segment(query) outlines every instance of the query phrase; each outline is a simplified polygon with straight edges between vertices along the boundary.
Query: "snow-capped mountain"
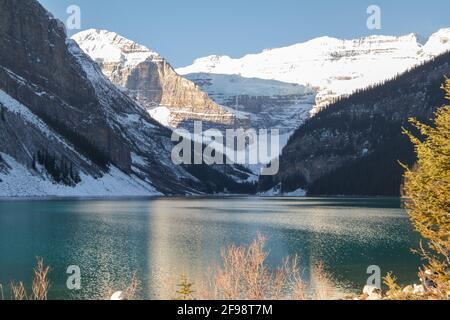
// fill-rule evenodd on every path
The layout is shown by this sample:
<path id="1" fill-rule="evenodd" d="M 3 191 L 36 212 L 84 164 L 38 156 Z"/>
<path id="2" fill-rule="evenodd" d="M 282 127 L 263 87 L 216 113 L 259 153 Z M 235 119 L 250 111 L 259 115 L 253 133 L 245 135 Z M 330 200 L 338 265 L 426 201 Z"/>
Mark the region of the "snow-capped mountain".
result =
<path id="1" fill-rule="evenodd" d="M 231 75 L 194 74 L 186 77 L 180 77 L 161 56 L 150 49 L 109 31 L 92 29 L 78 33 L 72 37 L 89 56 L 99 64 L 103 72 L 113 83 L 124 89 L 126 93 L 146 108 L 153 118 L 166 126 L 191 128 L 191 120 L 201 120 L 206 123 L 203 128 L 213 127 L 221 129 L 239 127 L 250 128 L 279 129 L 286 135 L 285 142 L 290 134 L 309 117 L 309 113 L 315 102 L 316 93 L 311 87 L 261 79 L 252 79 Z"/>
<path id="2" fill-rule="evenodd" d="M 221 169 L 201 165 L 194 167 L 174 165 L 170 156 L 173 146 L 171 139 L 172 132 L 152 119 L 145 110 L 106 78 L 97 64 L 79 48 L 75 41 L 67 39 L 64 25 L 47 11 L 35 0 L 0 0 L 0 197 L 33 196 L 138 196 L 180 194 L 197 194 L 207 192 L 220 192 L 240 187 L 229 177 L 235 175 L 245 181 L 245 172 L 230 166 L 223 169 L 228 175 L 221 173 Z M 131 64 L 141 59 L 140 54 L 130 54 L 129 59 Z M 157 57 L 151 53 L 152 59 Z"/>
<path id="3" fill-rule="evenodd" d="M 248 79 L 237 76 L 196 74 L 186 78 L 178 75 L 172 68 L 167 61 L 154 51 L 110 31 L 90 29 L 79 33 L 72 37 L 86 53 L 98 64 L 105 75 L 124 92 L 145 108 L 152 117 L 163 125 L 174 128 L 180 127 L 191 130 L 193 120 L 202 120 L 204 130 L 211 128 L 222 130 L 230 128 L 278 129 L 282 132 L 281 143 L 284 147 L 290 134 L 309 117 L 309 112 L 314 105 L 316 92 L 311 88 L 299 85 L 260 79 Z M 235 150 L 226 148 L 226 154 L 232 157 Z M 259 171 L 259 166 L 255 166 L 252 170 Z M 247 148 L 238 152 L 247 152 Z"/>
<path id="4" fill-rule="evenodd" d="M 408 119 L 414 118 L 424 123 L 430 123 L 437 109 L 448 103 L 441 88 L 446 78 L 450 76 L 450 51 L 405 73 L 387 82 L 367 89 L 333 103 L 310 119 L 292 135 L 280 158 L 280 169 L 278 175 L 271 177 L 260 177 L 260 188 L 263 194 L 287 194 L 304 190 L 311 196 L 324 195 L 381 196 L 399 196 L 403 181 L 404 169 L 400 163 L 412 167 L 417 161 L 413 145 L 401 129 L 414 130 Z"/>
<path id="5" fill-rule="evenodd" d="M 191 79 L 196 79 L 198 73 L 209 74 L 232 75 L 248 78 L 255 78 L 293 83 L 309 87 L 314 87 L 317 91 L 314 113 L 337 98 L 384 81 L 404 72 L 438 55 L 450 50 L 450 29 L 442 29 L 430 37 L 426 44 L 420 44 L 415 33 L 400 37 L 386 36 L 372 36 L 354 40 L 343 40 L 327 37 L 316 38 L 310 41 L 283 48 L 269 49 L 257 54 L 250 54 L 238 59 L 234 59 L 227 56 L 211 56 L 195 60 L 193 64 L 175 71 Z M 216 94 L 226 92 L 227 88 L 216 88 L 213 89 Z"/>
<path id="6" fill-rule="evenodd" d="M 97 62 L 103 72 L 108 78 L 148 111 L 156 120 L 166 126 L 177 127 L 185 122 L 196 120 L 214 123 L 218 125 L 234 126 L 236 118 L 234 114 L 228 110 L 221 107 L 212 100 L 192 82 L 178 75 L 164 58 L 152 50 L 123 37 L 113 32 L 102 30 L 91 29 L 78 33 L 72 37 L 84 52 Z"/>

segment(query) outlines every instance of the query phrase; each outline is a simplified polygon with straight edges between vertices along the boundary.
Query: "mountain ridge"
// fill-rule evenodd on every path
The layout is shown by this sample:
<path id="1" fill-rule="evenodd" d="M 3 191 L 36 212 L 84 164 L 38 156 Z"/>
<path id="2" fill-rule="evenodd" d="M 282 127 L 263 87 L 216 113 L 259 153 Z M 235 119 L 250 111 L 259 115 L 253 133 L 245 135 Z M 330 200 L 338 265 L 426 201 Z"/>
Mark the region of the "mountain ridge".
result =
<path id="1" fill-rule="evenodd" d="M 390 36 L 371 36 L 350 40 L 343 40 L 326 36 L 313 39 L 306 42 L 279 48 L 267 49 L 259 53 L 246 55 L 240 58 L 234 59 L 227 56 L 212 56 L 196 59 L 192 65 L 176 69 L 177 72 L 189 78 L 189 74 L 203 73 L 237 75 L 244 77 L 279 81 L 298 84 L 317 88 L 316 103 L 312 113 L 316 113 L 335 99 L 391 78 L 450 49 L 450 28 L 444 28 L 431 35 L 425 45 L 420 44 L 417 35 L 412 33 L 407 35 L 398 37 Z"/>
<path id="2" fill-rule="evenodd" d="M 371 35 L 358 38 L 350 39 L 339 38 L 325 35 L 323 36 L 316 37 L 306 41 L 284 46 L 280 47 L 276 47 L 266 48 L 254 53 L 249 53 L 240 57 L 234 58 L 228 55 L 212 55 L 196 58 L 191 65 L 175 68 L 182 74 L 186 74 L 193 73 L 188 69 L 198 63 L 206 61 L 210 61 L 215 63 L 220 62 L 220 59 L 239 60 L 249 56 L 257 56 L 261 54 L 276 50 L 291 49 L 304 45 L 316 42 L 333 42 L 337 43 L 346 42 L 363 42 L 372 39 L 378 40 L 385 39 L 414 39 L 419 45 L 424 46 L 437 37 L 441 37 L 445 38 L 450 37 L 450 27 L 447 28 L 442 28 L 432 34 L 427 38 L 424 39 L 427 41 L 419 40 L 419 36 L 415 33 L 410 33 L 402 36 L 382 35 Z"/>
<path id="3" fill-rule="evenodd" d="M 133 41 L 107 30 L 90 29 L 76 34 L 72 38 L 93 60 L 97 62 L 105 75 L 115 84 L 122 89 L 153 116 L 156 120 L 165 125 L 175 128 L 185 121 L 201 120 L 222 125 L 234 126 L 236 119 L 235 115 L 227 109 L 223 108 L 210 99 L 206 93 L 202 92 L 200 88 L 190 81 L 179 76 L 164 58 L 152 50 Z"/>

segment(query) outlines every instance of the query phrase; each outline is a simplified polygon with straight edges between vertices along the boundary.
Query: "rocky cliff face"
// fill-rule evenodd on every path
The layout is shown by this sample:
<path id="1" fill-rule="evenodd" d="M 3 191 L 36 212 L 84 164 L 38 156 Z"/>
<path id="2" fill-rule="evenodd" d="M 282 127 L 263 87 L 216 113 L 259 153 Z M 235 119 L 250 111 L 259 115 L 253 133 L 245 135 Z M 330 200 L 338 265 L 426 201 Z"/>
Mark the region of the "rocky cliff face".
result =
<path id="1" fill-rule="evenodd" d="M 402 127 L 410 128 L 408 119 L 414 117 L 427 123 L 433 116 L 434 111 L 445 103 L 444 92 L 440 89 L 445 77 L 450 75 L 450 53 L 447 53 L 417 68 L 379 86 L 363 91 L 337 102 L 306 122 L 290 139 L 280 159 L 280 172 L 276 177 L 261 178 L 260 185 L 262 190 L 274 188 L 283 192 L 290 192 L 299 188 L 308 190 L 309 195 L 376 195 L 399 196 L 403 170 L 398 161 L 411 165 L 416 161 L 412 146 L 408 139 L 402 132 Z"/>
<path id="2" fill-rule="evenodd" d="M 114 84 L 125 89 L 127 94 L 145 108 L 157 120 L 166 125 L 177 128 L 180 123 L 193 120 L 201 120 L 207 122 L 216 123 L 220 125 L 233 126 L 236 120 L 234 114 L 221 107 L 213 101 L 192 82 L 178 75 L 166 60 L 153 51 L 130 40 L 124 38 L 112 32 L 91 29 L 77 34 L 72 37 L 86 53 L 99 64 L 103 72 Z"/>
<path id="3" fill-rule="evenodd" d="M 82 195 L 86 196 L 107 195 L 130 196 L 164 194 L 192 194 L 206 192 L 223 191 L 229 178 L 213 168 L 200 166 L 208 174 L 199 175 L 186 167 L 174 165 L 171 160 L 172 143 L 170 139 L 171 131 L 150 118 L 147 112 L 121 91 L 104 76 L 97 64 L 84 53 L 75 42 L 66 38 L 64 26 L 49 13 L 35 0 L 0 0 L 0 196 Z M 232 176 L 234 169 L 226 168 Z"/>
<path id="4" fill-rule="evenodd" d="M 237 117 L 241 119 L 249 118 L 249 124 L 252 128 L 259 129 L 278 129 L 283 136 L 288 136 L 300 126 L 305 120 L 309 118 L 309 112 L 313 108 L 315 101 L 316 93 L 313 88 L 296 84 L 286 83 L 278 81 L 253 78 L 245 78 L 238 75 L 228 75 L 205 73 L 196 73 L 185 76 L 190 80 L 194 82 L 202 88 L 212 98 L 218 103 L 233 109 Z"/>
<path id="5" fill-rule="evenodd" d="M 198 59 L 190 66 L 177 69 L 178 73 L 189 78 L 191 74 L 205 73 L 212 74 L 240 75 L 241 77 L 273 80 L 313 87 L 317 90 L 317 94 L 313 114 L 317 112 L 337 98 L 351 94 L 357 90 L 363 89 L 396 76 L 438 55 L 450 50 L 450 29 L 442 29 L 431 36 L 425 45 L 419 43 L 417 37 L 413 34 L 400 37 L 382 36 L 373 36 L 352 40 L 343 40 L 327 37 L 322 37 L 303 43 L 284 48 L 270 49 L 258 54 L 251 54 L 237 60 L 226 56 L 212 56 Z"/>
<path id="6" fill-rule="evenodd" d="M 96 99 L 94 89 L 84 78 L 83 70 L 76 62 L 69 52 L 65 42 L 66 38 L 64 28 L 57 20 L 48 17 L 48 13 L 37 3 L 33 1 L 26 1 L 22 4 L 15 1 L 2 1 L 0 17 L 0 53 L 1 59 L 0 78 L 2 90 L 24 104 L 34 112 L 48 118 L 63 127 L 69 127 L 98 147 L 100 152 L 104 153 L 121 169 L 129 171 L 131 164 L 130 152 L 129 148 L 121 137 L 114 134 L 101 114 L 101 107 Z"/>

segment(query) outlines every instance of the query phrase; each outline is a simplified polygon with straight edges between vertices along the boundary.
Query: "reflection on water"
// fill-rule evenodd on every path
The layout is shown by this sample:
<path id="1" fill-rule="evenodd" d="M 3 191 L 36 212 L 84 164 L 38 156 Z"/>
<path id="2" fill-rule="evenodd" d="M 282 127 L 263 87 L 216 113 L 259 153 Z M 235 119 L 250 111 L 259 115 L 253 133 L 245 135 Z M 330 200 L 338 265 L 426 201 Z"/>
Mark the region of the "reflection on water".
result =
<path id="1" fill-rule="evenodd" d="M 0 283 L 8 283 L 13 279 L 30 280 L 35 256 L 41 256 L 53 267 L 51 298 L 103 298 L 109 290 L 123 288 L 136 270 L 142 285 L 142 298 L 170 298 L 175 292 L 175 283 L 181 274 L 187 274 L 194 283 L 199 283 L 205 279 L 208 268 L 220 262 L 220 248 L 233 243 L 238 245 L 250 243 L 259 232 L 268 237 L 267 248 L 270 252 L 268 262 L 273 266 L 278 265 L 285 256 L 299 255 L 306 282 L 311 278 L 310 270 L 320 260 L 336 281 L 347 290 L 360 291 L 367 278 L 366 270 L 369 265 L 379 265 L 384 273 L 395 270 L 401 281 L 415 281 L 419 259 L 411 254 L 409 249 L 417 246 L 417 236 L 412 231 L 404 211 L 399 208 L 399 201 L 394 199 L 345 199 L 284 198 L 268 199 L 257 198 L 195 199 L 164 199 L 116 201 L 58 201 L 0 202 Z M 79 265 L 82 273 L 82 290 L 77 292 L 69 291 L 64 287 L 67 277 L 65 270 L 70 265 Z"/>

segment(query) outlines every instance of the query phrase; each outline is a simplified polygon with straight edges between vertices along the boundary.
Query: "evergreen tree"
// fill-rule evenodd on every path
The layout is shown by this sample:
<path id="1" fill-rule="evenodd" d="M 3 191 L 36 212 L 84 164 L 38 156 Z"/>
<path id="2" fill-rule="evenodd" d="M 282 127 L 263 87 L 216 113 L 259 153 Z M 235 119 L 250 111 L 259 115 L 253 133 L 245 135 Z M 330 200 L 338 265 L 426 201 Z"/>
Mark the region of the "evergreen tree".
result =
<path id="1" fill-rule="evenodd" d="M 33 155 L 32 164 L 32 169 L 35 171 L 37 171 L 37 164 L 36 155 Z"/>
<path id="2" fill-rule="evenodd" d="M 68 185 L 75 185 L 81 181 L 80 177 L 76 172 L 73 167 L 73 163 L 69 160 L 61 156 L 61 157 L 58 161 L 58 156 L 54 153 L 55 154 L 50 154 L 47 149 L 43 151 L 39 150 L 36 157 L 34 155 L 32 166 L 34 170 L 37 170 L 37 163 L 44 167 L 47 172 L 53 179 L 57 183 L 62 183 Z"/>
<path id="3" fill-rule="evenodd" d="M 193 294 L 196 292 L 192 290 L 192 288 L 193 284 L 189 282 L 187 277 L 184 275 L 182 275 L 180 284 L 177 286 L 180 288 L 177 292 L 177 300 L 193 300 Z"/>
<path id="4" fill-rule="evenodd" d="M 434 272 L 437 282 L 446 284 L 447 290 L 450 283 L 450 261 L 449 257 L 450 247 L 450 105 L 441 108 L 436 112 L 435 125 L 430 127 L 414 119 L 410 119 L 422 136 L 415 135 L 408 131 L 404 130 L 414 145 L 418 158 L 418 162 L 412 169 L 406 168 L 404 187 L 405 205 L 413 225 L 426 241 L 426 245 L 422 247 L 421 253 L 429 262 L 428 268 Z M 450 82 L 448 78 L 444 86 L 447 94 L 446 98 L 450 100 Z"/>
<path id="5" fill-rule="evenodd" d="M 1 121 L 6 121 L 5 113 L 5 109 L 3 105 L 1 103 L 0 105 L 0 117 Z"/>

